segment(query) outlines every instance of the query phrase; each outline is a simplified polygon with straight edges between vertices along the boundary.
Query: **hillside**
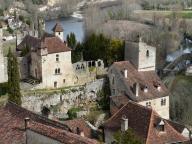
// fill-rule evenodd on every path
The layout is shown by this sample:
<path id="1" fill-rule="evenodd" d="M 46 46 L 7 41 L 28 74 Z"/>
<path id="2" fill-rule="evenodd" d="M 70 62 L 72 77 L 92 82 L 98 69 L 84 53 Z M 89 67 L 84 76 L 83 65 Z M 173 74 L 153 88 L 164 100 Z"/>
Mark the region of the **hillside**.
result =
<path id="1" fill-rule="evenodd" d="M 171 118 L 178 121 L 191 125 L 192 125 L 192 114 L 191 116 L 192 110 L 192 106 L 191 108 L 192 100 L 192 87 L 191 89 L 192 81 L 192 77 L 190 76 L 181 75 L 177 75 L 172 84 L 170 88 L 171 96 L 170 95 L 171 113 Z"/>

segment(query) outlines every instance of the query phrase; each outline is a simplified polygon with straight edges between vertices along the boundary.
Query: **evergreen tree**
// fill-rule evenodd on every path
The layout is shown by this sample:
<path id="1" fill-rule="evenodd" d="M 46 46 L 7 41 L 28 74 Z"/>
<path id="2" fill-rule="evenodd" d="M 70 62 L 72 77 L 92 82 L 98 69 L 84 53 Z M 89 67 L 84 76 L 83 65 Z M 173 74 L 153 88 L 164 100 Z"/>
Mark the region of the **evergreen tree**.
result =
<path id="1" fill-rule="evenodd" d="M 21 96 L 20 89 L 19 80 L 20 80 L 19 76 L 18 65 L 16 56 L 12 53 L 10 49 L 9 48 L 8 59 L 8 100 L 13 102 L 19 105 L 21 105 Z"/>
<path id="2" fill-rule="evenodd" d="M 75 49 L 77 42 L 76 38 L 74 33 L 69 33 L 71 34 L 67 35 L 67 43 L 70 48 Z"/>

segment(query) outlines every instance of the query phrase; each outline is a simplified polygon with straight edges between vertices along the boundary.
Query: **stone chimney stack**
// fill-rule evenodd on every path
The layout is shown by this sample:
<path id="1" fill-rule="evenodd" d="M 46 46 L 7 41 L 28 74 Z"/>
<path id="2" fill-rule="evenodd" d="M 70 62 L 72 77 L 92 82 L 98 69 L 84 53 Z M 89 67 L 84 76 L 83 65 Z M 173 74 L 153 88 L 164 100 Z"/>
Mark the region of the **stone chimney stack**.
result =
<path id="1" fill-rule="evenodd" d="M 124 114 L 121 119 L 121 131 L 123 132 L 128 130 L 128 119 Z"/>
<path id="2" fill-rule="evenodd" d="M 127 78 L 128 76 L 128 70 L 126 68 L 124 71 L 124 77 Z"/>
<path id="3" fill-rule="evenodd" d="M 140 87 L 138 82 L 137 82 L 133 85 L 133 89 L 134 93 L 136 96 L 137 98 L 139 95 L 139 91 Z"/>
<path id="4" fill-rule="evenodd" d="M 30 118 L 27 117 L 24 119 L 25 123 L 25 131 L 29 125 Z"/>

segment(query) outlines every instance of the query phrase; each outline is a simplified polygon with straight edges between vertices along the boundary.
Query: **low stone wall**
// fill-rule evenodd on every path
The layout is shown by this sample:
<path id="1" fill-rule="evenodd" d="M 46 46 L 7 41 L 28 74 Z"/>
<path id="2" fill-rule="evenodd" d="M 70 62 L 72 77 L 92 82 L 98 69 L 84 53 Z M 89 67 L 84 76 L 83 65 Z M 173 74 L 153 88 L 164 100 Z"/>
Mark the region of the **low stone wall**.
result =
<path id="1" fill-rule="evenodd" d="M 26 108 L 35 112 L 40 113 L 43 106 L 48 106 L 46 107 L 50 108 L 54 106 L 57 106 L 59 113 L 66 113 L 71 107 L 78 106 L 82 106 L 92 101 L 96 100 L 97 96 L 96 95 L 97 92 L 102 89 L 104 83 L 104 79 L 101 79 L 88 83 L 84 86 L 66 89 L 61 90 L 53 91 L 49 93 L 45 90 L 44 94 L 43 92 L 39 93 L 35 91 L 34 92 L 23 96 L 22 99 L 22 106 Z"/>

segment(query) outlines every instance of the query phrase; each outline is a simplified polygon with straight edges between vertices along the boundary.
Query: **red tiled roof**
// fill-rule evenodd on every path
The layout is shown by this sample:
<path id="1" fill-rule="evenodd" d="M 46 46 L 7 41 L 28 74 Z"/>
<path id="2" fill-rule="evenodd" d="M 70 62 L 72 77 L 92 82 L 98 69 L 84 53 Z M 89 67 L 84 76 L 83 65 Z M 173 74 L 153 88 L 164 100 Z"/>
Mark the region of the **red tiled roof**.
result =
<path id="1" fill-rule="evenodd" d="M 25 143 L 25 134 L 24 119 L 28 116 L 31 120 L 41 124 L 46 125 L 49 127 L 55 128 L 56 129 L 60 129 L 68 131 L 70 131 L 70 129 L 65 125 L 56 121 L 54 121 L 40 115 L 36 114 L 21 107 L 13 103 L 9 102 L 6 105 L 6 106 L 0 108 L 0 143 L 6 144 L 19 143 Z"/>
<path id="2" fill-rule="evenodd" d="M 42 49 L 47 48 L 48 54 L 64 52 L 71 51 L 71 49 L 63 42 L 57 37 L 52 35 L 45 34 L 41 39 L 27 35 L 19 45 L 18 44 L 17 50 L 21 51 L 21 50 L 27 46 L 30 46 L 28 47 L 32 49 L 30 50 L 37 51 L 38 49 Z"/>
<path id="3" fill-rule="evenodd" d="M 146 71 L 142 72 L 138 71 L 137 70 L 129 61 L 122 61 L 120 62 L 116 62 L 113 64 L 116 70 L 120 72 L 120 74 L 124 77 L 124 70 L 127 69 L 128 73 L 128 74 L 127 78 L 124 78 L 122 79 L 122 84 L 125 84 L 129 91 L 129 98 L 136 101 L 141 101 L 156 98 L 168 96 L 169 93 L 167 89 L 160 79 L 154 71 Z M 137 98 L 135 95 L 132 89 L 133 89 L 135 83 L 138 83 L 140 87 L 139 91 L 139 95 Z M 159 92 L 156 87 L 156 83 L 157 83 L 161 86 L 161 90 Z M 148 92 L 144 92 L 143 88 L 146 86 L 148 88 Z M 116 77 L 118 77 L 117 75 Z"/>
<path id="4" fill-rule="evenodd" d="M 126 105 L 125 105 L 109 119 L 108 119 L 104 125 L 105 129 L 111 130 L 112 131 L 116 131 L 120 129 L 122 116 L 126 116 L 128 118 L 128 122 L 129 128 L 131 128 L 137 136 L 141 138 L 141 140 L 147 144 L 162 144 L 170 142 L 183 141 L 187 141 L 188 139 L 183 136 L 169 124 L 167 120 L 161 118 L 156 112 L 149 108 L 140 105 L 134 102 L 129 101 Z M 156 129 L 157 124 L 162 120 L 163 120 L 165 124 L 165 131 L 163 132 L 159 132 L 157 128 Z"/>
<path id="5" fill-rule="evenodd" d="M 53 27 L 52 31 L 55 32 L 63 32 L 63 28 L 61 24 L 59 23 L 55 23 L 57 24 Z"/>
<path id="6" fill-rule="evenodd" d="M 81 118 L 77 119 L 64 121 L 64 124 L 68 126 L 72 132 L 77 134 L 77 130 L 79 127 L 79 130 L 83 132 L 86 138 L 87 137 L 92 138 L 92 130 L 85 121 L 86 120 L 84 120 Z"/>
<path id="7" fill-rule="evenodd" d="M 40 134 L 51 138 L 61 142 L 65 144 L 94 144 L 98 143 L 94 140 L 88 139 L 90 138 L 83 137 L 79 135 L 68 132 L 65 130 L 54 128 L 49 126 L 34 122 L 30 121 L 28 126 L 26 127 L 29 129 Z"/>
<path id="8" fill-rule="evenodd" d="M 70 51 L 72 50 L 68 47 L 67 47 L 65 43 L 61 41 L 58 37 L 45 37 L 43 41 L 42 42 L 47 49 L 49 54 L 54 53 L 65 52 Z"/>

